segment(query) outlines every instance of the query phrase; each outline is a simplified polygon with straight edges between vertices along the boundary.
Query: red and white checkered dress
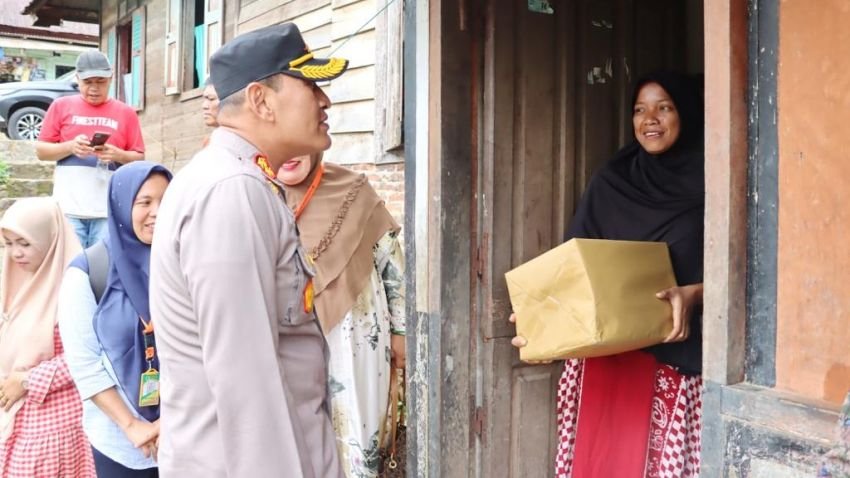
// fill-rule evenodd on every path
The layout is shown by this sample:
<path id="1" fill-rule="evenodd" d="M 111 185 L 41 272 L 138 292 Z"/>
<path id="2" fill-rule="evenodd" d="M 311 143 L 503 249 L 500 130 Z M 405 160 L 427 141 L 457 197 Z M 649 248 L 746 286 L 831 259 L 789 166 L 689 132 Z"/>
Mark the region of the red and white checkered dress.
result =
<path id="1" fill-rule="evenodd" d="M 56 478 L 61 477 L 96 478 L 95 469 L 90 445 L 82 429 L 82 402 L 73 382 L 63 357 L 64 350 L 57 327 L 54 332 L 54 345 L 56 353 L 54 357 L 41 363 L 29 372 L 29 391 L 23 399 L 25 403 L 15 416 L 15 422 L 12 434 L 6 442 L 0 445 L 0 478 Z"/>
<path id="2" fill-rule="evenodd" d="M 670 365 L 659 364 L 656 370 L 652 404 L 652 410 L 648 411 L 649 429 L 647 455 L 644 476 L 648 478 L 698 478 L 700 470 L 702 387 L 702 377 L 681 375 Z M 564 370 L 560 379 L 557 397 L 557 422 L 559 439 L 555 467 L 555 478 L 597 478 L 593 477 L 572 477 L 584 367 L 584 360 L 570 359 L 565 362 Z"/>

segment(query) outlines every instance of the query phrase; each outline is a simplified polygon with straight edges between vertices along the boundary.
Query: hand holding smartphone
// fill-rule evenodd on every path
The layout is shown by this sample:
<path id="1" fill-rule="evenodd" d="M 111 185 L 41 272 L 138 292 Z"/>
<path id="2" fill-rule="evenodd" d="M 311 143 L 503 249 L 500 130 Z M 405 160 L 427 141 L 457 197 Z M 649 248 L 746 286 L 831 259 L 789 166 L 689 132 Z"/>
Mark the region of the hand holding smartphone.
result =
<path id="1" fill-rule="evenodd" d="M 95 132 L 90 141 L 90 145 L 96 153 L 102 151 L 110 135 L 109 133 L 99 132 Z M 103 160 L 98 153 L 97 169 L 99 177 L 104 180 L 108 180 L 109 174 L 110 161 Z"/>
<path id="2" fill-rule="evenodd" d="M 90 141 L 90 146 L 96 150 L 98 149 L 102 149 L 108 139 L 109 139 L 110 135 L 109 133 L 99 132 L 95 132 Z"/>

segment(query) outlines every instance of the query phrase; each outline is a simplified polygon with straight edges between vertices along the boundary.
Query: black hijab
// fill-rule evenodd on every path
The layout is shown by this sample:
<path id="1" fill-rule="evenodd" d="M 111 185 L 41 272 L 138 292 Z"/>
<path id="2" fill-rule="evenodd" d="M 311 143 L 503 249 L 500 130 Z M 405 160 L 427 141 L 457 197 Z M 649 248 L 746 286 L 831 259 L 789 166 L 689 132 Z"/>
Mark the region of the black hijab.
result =
<path id="1" fill-rule="evenodd" d="M 704 123 L 701 84 L 697 79 L 670 72 L 659 72 L 639 79 L 634 90 L 633 105 L 641 87 L 649 83 L 657 83 L 670 95 L 680 116 L 680 136 L 671 149 L 658 155 L 653 155 L 644 150 L 636 140 L 621 149 L 591 180 L 580 202 L 566 235 L 567 240 L 574 237 L 585 238 L 667 242 L 676 278 L 679 286 L 703 282 L 704 151 L 703 140 Z M 702 309 L 692 314 L 690 337 L 683 342 L 657 345 L 648 349 L 659 361 L 679 368 L 682 373 L 697 374 L 701 372 L 702 341 Z"/>

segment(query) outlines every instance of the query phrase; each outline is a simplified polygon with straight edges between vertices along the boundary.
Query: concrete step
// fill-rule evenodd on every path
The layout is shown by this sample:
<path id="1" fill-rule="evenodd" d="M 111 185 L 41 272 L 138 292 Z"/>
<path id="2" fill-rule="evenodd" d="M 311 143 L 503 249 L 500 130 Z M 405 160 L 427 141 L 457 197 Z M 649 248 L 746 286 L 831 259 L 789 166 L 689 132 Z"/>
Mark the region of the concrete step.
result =
<path id="1" fill-rule="evenodd" d="M 53 171 L 55 167 L 55 163 L 43 162 L 37 161 L 22 161 L 6 162 L 9 172 L 10 179 L 43 179 L 45 180 L 53 178 Z"/>
<path id="2" fill-rule="evenodd" d="M 11 198 L 31 197 L 48 196 L 52 194 L 53 184 L 52 179 L 22 179 L 10 178 L 6 183 L 0 186 L 0 197 Z"/>
<path id="3" fill-rule="evenodd" d="M 35 152 L 34 142 L 26 141 L 19 141 L 4 139 L 0 139 L 0 158 L 8 162 L 23 160 L 29 160 L 38 161 Z"/>
<path id="4" fill-rule="evenodd" d="M 0 139 L 0 161 L 6 164 L 10 186 L 6 188 L 6 193 L 0 192 L 0 196 L 19 197 L 44 195 L 45 187 L 48 195 L 53 188 L 37 184 L 27 184 L 26 181 L 37 180 L 52 180 L 55 163 L 39 161 L 35 153 L 34 143 L 25 141 L 15 141 Z M 11 187 L 12 182 L 23 179 L 25 182 Z M 26 192 L 35 187 L 35 193 L 31 194 Z"/>

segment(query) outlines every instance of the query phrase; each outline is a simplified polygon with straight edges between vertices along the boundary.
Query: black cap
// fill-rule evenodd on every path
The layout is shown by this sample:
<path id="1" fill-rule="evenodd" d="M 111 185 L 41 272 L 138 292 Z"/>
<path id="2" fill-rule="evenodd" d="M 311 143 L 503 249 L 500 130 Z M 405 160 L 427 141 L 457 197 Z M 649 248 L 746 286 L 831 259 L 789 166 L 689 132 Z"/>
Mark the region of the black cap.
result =
<path id="1" fill-rule="evenodd" d="M 292 23 L 283 23 L 251 31 L 238 36 L 225 44 L 213 54 L 210 60 L 211 81 L 220 100 L 245 88 L 249 83 L 261 80 L 280 73 L 310 81 L 327 81 L 339 77 L 348 67 L 348 60 L 336 58 L 322 59 L 315 58 L 305 43 L 297 26 Z"/>

